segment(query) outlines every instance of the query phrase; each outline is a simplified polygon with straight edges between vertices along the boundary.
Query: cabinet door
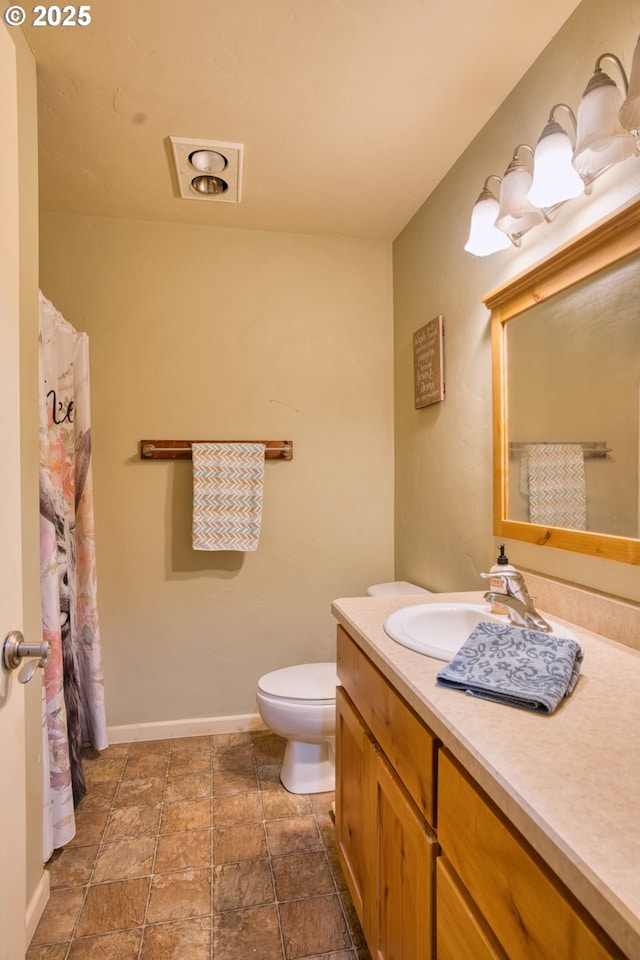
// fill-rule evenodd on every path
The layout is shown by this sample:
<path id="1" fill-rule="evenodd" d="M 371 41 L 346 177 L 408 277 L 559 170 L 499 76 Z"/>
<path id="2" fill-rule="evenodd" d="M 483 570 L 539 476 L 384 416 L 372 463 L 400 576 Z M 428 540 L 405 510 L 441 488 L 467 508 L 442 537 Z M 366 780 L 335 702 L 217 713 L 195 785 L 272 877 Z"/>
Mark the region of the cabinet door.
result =
<path id="1" fill-rule="evenodd" d="M 436 863 L 436 950 L 437 960 L 507 960 L 506 956 L 455 875 L 444 856 L 438 856 Z"/>
<path id="2" fill-rule="evenodd" d="M 465 888 L 511 960 L 611 960 L 622 956 L 553 875 L 454 759 L 443 749 L 439 761 L 439 838 L 443 851 Z"/>
<path id="3" fill-rule="evenodd" d="M 372 764 L 372 848 L 373 858 L 364 927 L 374 960 L 430 960 L 434 955 L 434 880 L 435 858 L 438 848 L 433 834 L 381 752 L 376 749 Z"/>
<path id="4" fill-rule="evenodd" d="M 343 689 L 338 686 L 336 698 L 336 834 L 339 857 L 359 921 L 364 928 L 364 901 L 368 883 L 370 852 L 369 812 L 371 759 L 374 748 L 371 738 Z"/>

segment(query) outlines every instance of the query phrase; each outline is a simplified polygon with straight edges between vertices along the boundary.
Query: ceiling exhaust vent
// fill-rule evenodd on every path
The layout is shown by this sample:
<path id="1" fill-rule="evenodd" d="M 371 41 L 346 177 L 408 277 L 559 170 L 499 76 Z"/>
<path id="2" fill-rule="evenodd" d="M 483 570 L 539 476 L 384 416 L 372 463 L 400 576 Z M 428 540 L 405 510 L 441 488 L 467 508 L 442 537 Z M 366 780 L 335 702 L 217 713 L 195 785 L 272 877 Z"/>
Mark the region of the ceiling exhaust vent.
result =
<path id="1" fill-rule="evenodd" d="M 239 203 L 241 198 L 241 185 L 243 150 L 243 144 L 204 140 L 195 141 L 176 137 L 170 137 L 181 198 L 231 203 Z"/>

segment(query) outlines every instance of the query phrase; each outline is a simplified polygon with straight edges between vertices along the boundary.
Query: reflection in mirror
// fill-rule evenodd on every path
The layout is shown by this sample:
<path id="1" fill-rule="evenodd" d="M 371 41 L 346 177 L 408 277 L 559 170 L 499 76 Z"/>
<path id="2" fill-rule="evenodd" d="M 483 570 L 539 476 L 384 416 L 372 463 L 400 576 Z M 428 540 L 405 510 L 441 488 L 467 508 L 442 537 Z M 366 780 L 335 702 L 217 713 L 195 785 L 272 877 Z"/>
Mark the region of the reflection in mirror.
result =
<path id="1" fill-rule="evenodd" d="M 507 354 L 509 418 L 509 480 L 508 519 L 592 531 L 623 537 L 638 537 L 638 479 L 640 383 L 640 254 L 634 255 L 577 284 L 514 318 L 507 327 Z"/>
<path id="2" fill-rule="evenodd" d="M 640 565 L 639 469 L 640 399 L 640 200 L 635 200 L 607 219 L 557 250 L 548 258 L 483 298 L 492 313 L 494 473 L 494 531 L 495 535 Z"/>

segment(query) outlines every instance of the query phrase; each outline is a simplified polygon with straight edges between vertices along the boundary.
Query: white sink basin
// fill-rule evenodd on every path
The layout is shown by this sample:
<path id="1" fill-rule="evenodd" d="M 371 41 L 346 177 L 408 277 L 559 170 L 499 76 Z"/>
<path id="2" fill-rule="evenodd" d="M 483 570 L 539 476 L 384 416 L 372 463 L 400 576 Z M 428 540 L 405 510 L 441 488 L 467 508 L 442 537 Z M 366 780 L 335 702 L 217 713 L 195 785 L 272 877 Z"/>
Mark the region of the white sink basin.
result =
<path id="1" fill-rule="evenodd" d="M 384 622 L 384 630 L 393 640 L 406 647 L 434 658 L 449 661 L 481 621 L 495 622 L 504 624 L 508 622 L 507 617 L 491 613 L 489 604 L 446 603 L 425 603 L 402 608 L 391 614 Z M 553 629 L 553 634 L 572 639 L 577 639 L 571 630 L 553 623 L 551 619 L 547 618 Z"/>

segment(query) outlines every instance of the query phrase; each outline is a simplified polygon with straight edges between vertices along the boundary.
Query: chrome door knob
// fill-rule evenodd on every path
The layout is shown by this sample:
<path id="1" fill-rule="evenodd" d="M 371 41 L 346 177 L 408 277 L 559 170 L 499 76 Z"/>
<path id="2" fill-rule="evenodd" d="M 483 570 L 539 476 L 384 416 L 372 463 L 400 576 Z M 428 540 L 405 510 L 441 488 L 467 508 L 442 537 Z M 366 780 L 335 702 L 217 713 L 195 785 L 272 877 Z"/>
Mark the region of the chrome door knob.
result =
<path id="1" fill-rule="evenodd" d="M 5 638 L 3 646 L 2 658 L 5 669 L 9 672 L 17 668 L 26 660 L 31 660 L 19 674 L 20 683 L 27 683 L 32 677 L 38 667 L 43 668 L 49 659 L 51 650 L 49 642 L 27 643 L 20 631 L 11 631 Z"/>

